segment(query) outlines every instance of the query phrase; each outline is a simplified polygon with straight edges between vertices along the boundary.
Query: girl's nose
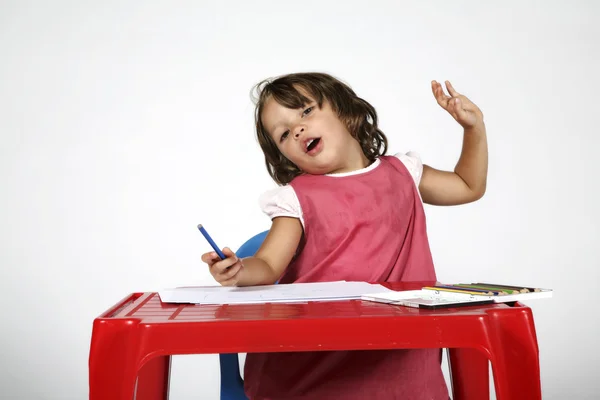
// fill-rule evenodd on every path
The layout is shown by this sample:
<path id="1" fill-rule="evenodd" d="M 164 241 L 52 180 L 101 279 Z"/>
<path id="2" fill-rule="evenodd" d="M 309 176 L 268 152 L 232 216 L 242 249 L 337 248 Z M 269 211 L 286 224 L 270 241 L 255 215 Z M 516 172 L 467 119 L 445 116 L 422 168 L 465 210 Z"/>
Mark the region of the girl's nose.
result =
<path id="1" fill-rule="evenodd" d="M 300 127 L 295 130 L 295 135 L 294 133 L 295 138 L 299 138 L 300 135 L 304 132 L 304 128 L 302 127 Z"/>

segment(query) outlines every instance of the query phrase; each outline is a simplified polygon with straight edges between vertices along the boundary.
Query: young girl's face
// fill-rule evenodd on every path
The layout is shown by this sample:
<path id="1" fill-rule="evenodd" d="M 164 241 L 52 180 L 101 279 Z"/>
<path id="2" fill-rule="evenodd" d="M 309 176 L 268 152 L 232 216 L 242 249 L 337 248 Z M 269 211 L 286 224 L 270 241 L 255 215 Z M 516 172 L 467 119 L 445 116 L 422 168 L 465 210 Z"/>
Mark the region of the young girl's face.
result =
<path id="1" fill-rule="evenodd" d="M 271 98 L 265 104 L 261 118 L 263 124 L 283 155 L 305 173 L 314 174 L 324 174 L 346 172 L 365 167 L 367 161 L 358 142 L 352 137 L 344 123 L 339 118 L 325 99 L 320 109 L 314 100 L 301 109 L 292 109 L 284 107 Z"/>

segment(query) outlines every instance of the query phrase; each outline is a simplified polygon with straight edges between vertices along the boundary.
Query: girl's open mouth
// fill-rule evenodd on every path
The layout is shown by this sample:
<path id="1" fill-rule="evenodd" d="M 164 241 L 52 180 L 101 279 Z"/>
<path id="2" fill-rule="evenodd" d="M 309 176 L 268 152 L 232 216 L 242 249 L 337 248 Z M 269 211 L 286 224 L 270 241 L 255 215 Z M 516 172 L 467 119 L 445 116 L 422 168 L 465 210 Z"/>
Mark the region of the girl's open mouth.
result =
<path id="1" fill-rule="evenodd" d="M 319 138 L 313 138 L 315 139 L 310 139 L 306 144 L 306 152 L 309 153 L 317 147 L 320 142 L 321 139 Z"/>

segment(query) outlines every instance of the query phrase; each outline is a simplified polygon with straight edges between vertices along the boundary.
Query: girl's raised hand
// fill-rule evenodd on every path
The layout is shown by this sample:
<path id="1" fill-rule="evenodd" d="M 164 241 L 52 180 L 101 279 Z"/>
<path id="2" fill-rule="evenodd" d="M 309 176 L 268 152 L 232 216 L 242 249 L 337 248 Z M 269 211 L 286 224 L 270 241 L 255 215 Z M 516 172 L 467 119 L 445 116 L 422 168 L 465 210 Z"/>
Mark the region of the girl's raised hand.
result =
<path id="1" fill-rule="evenodd" d="M 202 261 L 206 263 L 209 267 L 209 270 L 214 279 L 223 286 L 236 286 L 238 280 L 239 274 L 243 267 L 242 260 L 237 257 L 230 249 L 226 247 L 222 251 L 227 258 L 222 261 L 216 252 L 209 252 L 202 255 Z"/>
<path id="2" fill-rule="evenodd" d="M 452 117 L 465 129 L 474 127 L 480 124 L 483 124 L 483 115 L 480 109 L 465 96 L 457 92 L 453 87 L 449 81 L 445 81 L 445 83 L 449 96 L 445 94 L 441 84 L 434 80 L 431 84 L 432 86 L 432 91 L 439 105 L 444 109 L 449 112 Z"/>

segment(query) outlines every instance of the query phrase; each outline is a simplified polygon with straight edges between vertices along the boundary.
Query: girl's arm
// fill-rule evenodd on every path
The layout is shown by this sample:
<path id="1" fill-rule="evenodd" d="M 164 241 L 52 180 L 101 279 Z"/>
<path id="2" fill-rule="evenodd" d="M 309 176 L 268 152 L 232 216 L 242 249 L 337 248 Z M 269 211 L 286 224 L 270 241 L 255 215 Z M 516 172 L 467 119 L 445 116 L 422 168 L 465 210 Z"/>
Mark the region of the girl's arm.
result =
<path id="1" fill-rule="evenodd" d="M 446 86 L 451 96 L 446 96 L 440 84 L 434 81 L 432 85 L 432 90 L 440 106 L 449 112 L 464 129 L 462 151 L 454 172 L 438 170 L 424 164 L 423 172 L 419 187 L 422 198 L 425 203 L 436 205 L 457 205 L 476 201 L 484 195 L 486 189 L 488 162 L 488 153 L 486 131 L 481 110 L 466 97 L 456 92 L 450 83 L 446 80 Z"/>
<path id="2" fill-rule="evenodd" d="M 240 272 L 240 276 L 238 282 L 238 286 L 244 286 L 270 284 L 274 284 L 280 277 L 290 263 L 295 254 L 300 242 L 303 231 L 301 223 L 297 218 L 283 217 L 278 217 L 273 219 L 272 225 L 263 243 L 257 252 L 253 257 L 247 257 L 242 260 L 243 267 Z"/>
<path id="3" fill-rule="evenodd" d="M 202 258 L 209 266 L 212 275 L 222 286 L 245 286 L 274 284 L 282 274 L 291 261 L 296 252 L 303 232 L 301 223 L 297 218 L 285 217 L 278 217 L 273 219 L 272 225 L 263 243 L 254 256 L 240 259 L 228 248 L 222 249 L 227 258 L 221 261 L 215 252 L 206 253 Z"/>

